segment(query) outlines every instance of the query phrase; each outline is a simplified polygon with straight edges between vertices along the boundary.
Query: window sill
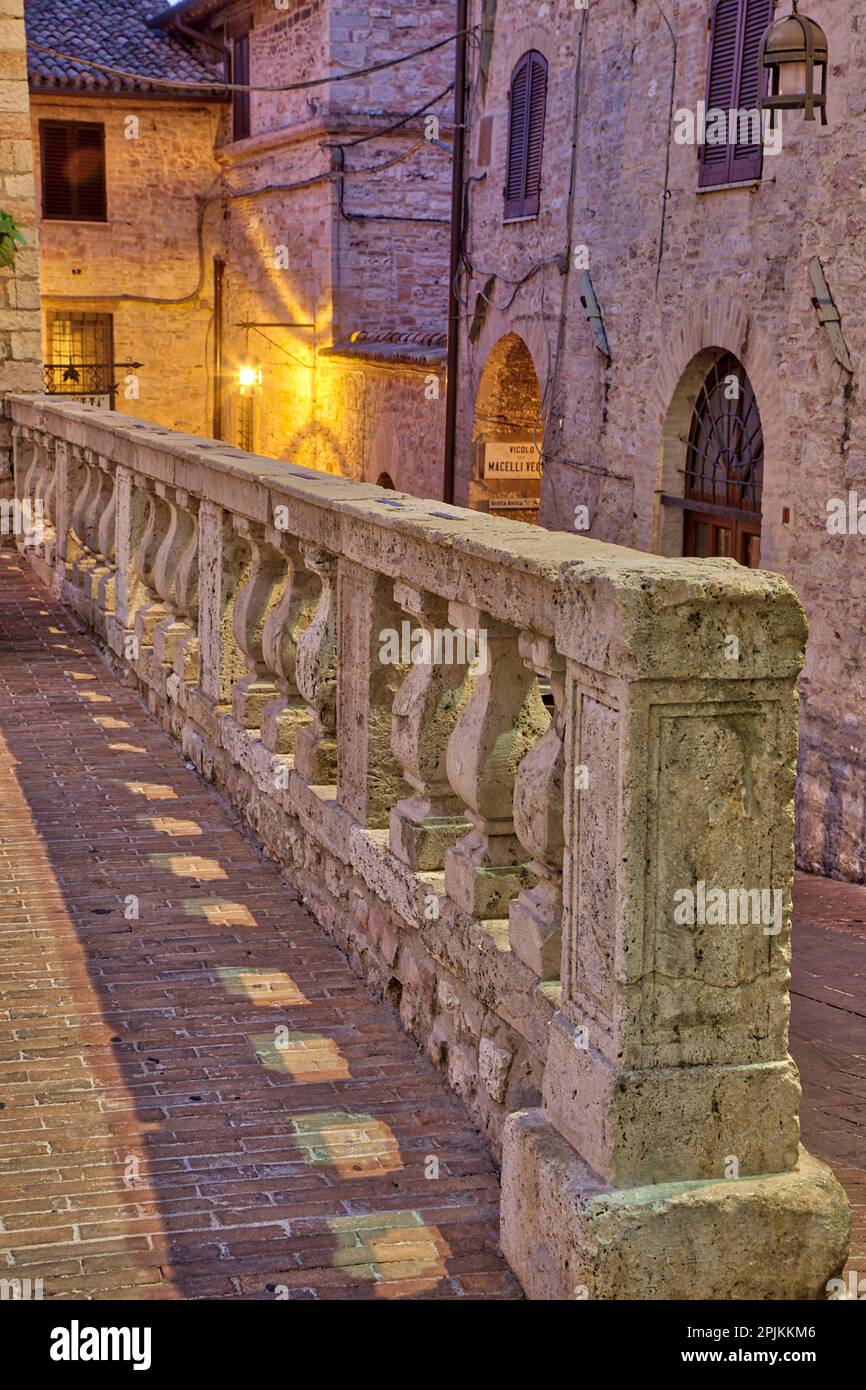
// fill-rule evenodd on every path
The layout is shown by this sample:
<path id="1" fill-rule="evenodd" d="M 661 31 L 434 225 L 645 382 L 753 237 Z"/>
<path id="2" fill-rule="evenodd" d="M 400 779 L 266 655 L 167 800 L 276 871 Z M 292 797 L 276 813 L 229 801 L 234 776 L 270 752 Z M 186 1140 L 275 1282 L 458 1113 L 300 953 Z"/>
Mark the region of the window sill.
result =
<path id="1" fill-rule="evenodd" d="M 696 188 L 696 194 L 703 195 L 735 189 L 755 189 L 761 187 L 764 181 L 761 179 L 750 179 L 746 180 L 716 185 L 712 185 Z"/>
<path id="2" fill-rule="evenodd" d="M 108 227 L 110 224 L 108 219 L 88 219 L 60 218 L 46 217 L 44 216 L 40 218 L 40 225 L 76 225 L 84 227 Z"/>
<path id="3" fill-rule="evenodd" d="M 503 217 L 502 225 L 509 225 L 528 222 L 537 221 L 539 217 L 539 213 L 516 217 Z"/>

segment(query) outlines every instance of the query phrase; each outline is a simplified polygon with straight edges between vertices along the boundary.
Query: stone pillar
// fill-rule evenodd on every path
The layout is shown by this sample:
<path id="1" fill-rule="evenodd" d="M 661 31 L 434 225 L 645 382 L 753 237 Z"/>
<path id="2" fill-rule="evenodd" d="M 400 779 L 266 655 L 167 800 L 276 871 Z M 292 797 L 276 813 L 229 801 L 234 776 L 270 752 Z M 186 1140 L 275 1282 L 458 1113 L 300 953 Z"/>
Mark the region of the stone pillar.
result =
<path id="1" fill-rule="evenodd" d="M 11 451 L 11 423 L 4 415 L 2 405 L 4 395 L 15 392 L 40 392 L 42 388 L 42 364 L 38 251 L 29 95 L 26 68 L 26 43 L 22 0 L 0 0 L 0 211 L 11 214 L 26 238 L 26 246 L 20 246 L 12 266 L 0 269 L 0 497 L 12 496 Z"/>
<path id="2" fill-rule="evenodd" d="M 848 1203 L 831 1173 L 798 1147 L 798 1076 L 787 1049 L 793 801 L 796 760 L 795 683 L 806 637 L 802 609 L 783 580 L 726 563 L 666 562 L 614 550 L 603 568 L 577 565 L 564 574 L 556 647 L 566 658 L 566 783 L 562 1001 L 550 1030 L 541 1109 L 514 1113 L 505 1125 L 501 1243 L 530 1298 L 818 1298 L 845 1263 Z"/>

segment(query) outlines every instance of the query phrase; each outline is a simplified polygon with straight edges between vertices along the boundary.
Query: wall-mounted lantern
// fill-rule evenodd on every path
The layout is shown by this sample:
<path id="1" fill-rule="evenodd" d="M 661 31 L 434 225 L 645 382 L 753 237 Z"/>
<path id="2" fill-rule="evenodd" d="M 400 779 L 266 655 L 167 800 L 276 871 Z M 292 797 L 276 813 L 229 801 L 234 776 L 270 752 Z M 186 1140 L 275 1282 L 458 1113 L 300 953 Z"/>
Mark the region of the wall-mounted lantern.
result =
<path id="1" fill-rule="evenodd" d="M 798 13 L 798 0 L 794 0 L 792 13 L 775 21 L 764 33 L 759 50 L 760 88 L 760 106 L 771 111 L 771 125 L 776 125 L 776 111 L 803 109 L 805 121 L 815 120 L 815 110 L 819 109 L 822 126 L 827 124 L 826 99 L 827 85 L 828 45 L 825 33 L 815 21 Z"/>
<path id="2" fill-rule="evenodd" d="M 237 371 L 237 381 L 241 396 L 250 396 L 258 394 L 262 385 L 262 369 L 260 361 L 257 357 L 245 355 L 239 363 Z"/>

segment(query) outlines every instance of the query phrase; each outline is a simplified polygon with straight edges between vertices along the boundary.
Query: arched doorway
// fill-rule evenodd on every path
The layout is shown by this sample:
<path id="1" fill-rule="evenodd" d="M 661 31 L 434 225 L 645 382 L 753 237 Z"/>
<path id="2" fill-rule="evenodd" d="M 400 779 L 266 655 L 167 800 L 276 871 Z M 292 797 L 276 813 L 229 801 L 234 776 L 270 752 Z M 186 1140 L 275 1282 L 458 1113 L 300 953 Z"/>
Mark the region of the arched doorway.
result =
<path id="1" fill-rule="evenodd" d="M 541 491 L 542 449 L 541 391 L 531 352 L 521 337 L 512 331 L 500 339 L 491 350 L 484 367 L 476 396 L 472 435 L 474 454 L 473 476 L 469 491 L 469 506 L 509 518 L 538 524 Z"/>
<path id="2" fill-rule="evenodd" d="M 685 447 L 682 496 L 683 514 L 682 553 L 688 556 L 732 558 L 749 567 L 757 568 L 760 564 L 761 516 L 764 444 L 760 414 L 752 385 L 741 362 L 731 353 L 721 354 L 713 361 L 700 386 L 692 411 Z"/>

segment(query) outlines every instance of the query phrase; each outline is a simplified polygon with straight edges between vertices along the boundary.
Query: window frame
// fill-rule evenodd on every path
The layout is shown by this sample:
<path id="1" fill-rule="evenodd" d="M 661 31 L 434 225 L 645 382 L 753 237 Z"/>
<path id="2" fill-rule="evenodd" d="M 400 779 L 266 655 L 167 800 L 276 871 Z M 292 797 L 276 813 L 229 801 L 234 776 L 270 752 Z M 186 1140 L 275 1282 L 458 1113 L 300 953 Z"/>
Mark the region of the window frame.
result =
<path id="1" fill-rule="evenodd" d="M 114 313 L 100 310 L 47 306 L 44 312 L 45 338 L 45 357 L 44 366 L 47 384 L 49 374 L 68 366 L 82 369 L 88 384 L 76 389 L 75 382 L 67 391 L 62 381 L 58 384 L 51 383 L 51 394 L 90 395 L 108 395 L 114 399 L 115 335 Z M 56 351 L 55 324 L 69 322 L 69 339 L 72 350 L 66 353 Z M 87 361 L 89 351 L 85 334 L 88 328 L 93 328 L 96 354 L 104 359 L 98 363 Z M 81 337 L 81 346 L 75 345 L 76 329 Z"/>
<path id="2" fill-rule="evenodd" d="M 50 118 L 39 118 L 41 205 L 41 217 L 43 221 L 83 222 L 91 224 L 104 224 L 108 222 L 108 202 L 105 127 L 104 122 L 70 120 Z M 70 157 L 76 153 L 77 133 L 83 129 L 99 132 L 100 171 L 101 179 L 101 205 L 99 214 L 90 215 L 82 211 L 78 204 L 78 190 L 72 180 L 68 181 L 70 211 L 68 215 L 49 210 L 49 174 L 46 158 L 46 136 L 50 130 L 66 130 L 71 137 L 69 153 Z"/>
<path id="3" fill-rule="evenodd" d="M 508 132 L 505 169 L 503 222 L 508 223 L 535 219 L 540 213 L 549 66 L 547 58 L 538 49 L 530 49 L 521 55 L 512 72 L 508 96 Z M 515 129 L 515 85 L 524 73 L 526 82 L 525 117 L 522 133 Z M 536 124 L 540 126 L 538 133 L 538 153 L 534 187 L 530 187 L 531 164 L 530 147 L 533 129 Z M 520 193 L 513 193 L 512 174 L 513 157 L 518 134 L 521 146 L 518 167 Z M 535 96 L 534 71 L 536 67 L 541 71 L 543 79 L 540 98 Z"/>
<path id="4" fill-rule="evenodd" d="M 716 27 L 721 9 L 729 0 L 714 0 L 711 16 L 708 42 L 704 101 L 706 118 L 711 109 L 740 110 L 742 106 L 743 63 L 750 5 L 767 4 L 766 25 L 762 25 L 761 32 L 773 21 L 777 0 L 737 0 L 737 17 L 730 91 L 726 107 L 722 108 L 716 103 L 711 104 L 711 91 L 714 81 L 714 62 L 717 39 Z M 761 138 L 757 147 L 726 142 L 724 160 L 709 162 L 706 151 L 719 148 L 703 143 L 698 146 L 698 191 L 703 192 L 718 188 L 758 183 L 762 180 L 764 157 L 762 123 Z M 766 83 L 766 77 L 759 72 L 756 87 L 756 105 L 762 80 Z M 755 151 L 739 155 L 738 169 L 738 150 Z"/>

